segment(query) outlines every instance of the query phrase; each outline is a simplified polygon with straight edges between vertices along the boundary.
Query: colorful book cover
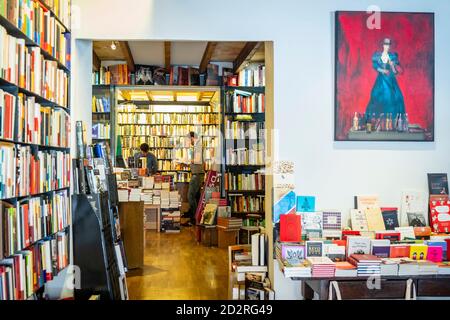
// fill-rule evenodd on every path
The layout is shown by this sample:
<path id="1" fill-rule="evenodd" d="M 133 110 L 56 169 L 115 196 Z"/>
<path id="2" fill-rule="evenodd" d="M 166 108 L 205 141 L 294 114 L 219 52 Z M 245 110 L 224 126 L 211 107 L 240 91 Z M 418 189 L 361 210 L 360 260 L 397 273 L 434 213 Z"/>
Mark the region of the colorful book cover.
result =
<path id="1" fill-rule="evenodd" d="M 347 257 L 351 256 L 353 254 L 370 254 L 371 245 L 370 238 L 366 237 L 356 236 L 351 236 L 347 237 Z"/>
<path id="2" fill-rule="evenodd" d="M 369 231 L 373 231 L 386 230 L 381 210 L 379 207 L 369 207 L 364 210 L 364 211 L 367 221 Z"/>
<path id="3" fill-rule="evenodd" d="M 280 241 L 285 242 L 297 242 L 301 241 L 301 216 L 296 214 L 282 214 L 280 217 Z"/>
<path id="4" fill-rule="evenodd" d="M 331 260 L 335 262 L 345 261 L 345 250 L 346 250 L 345 246 L 334 245 L 330 245 L 326 251 L 325 255 Z"/>
<path id="5" fill-rule="evenodd" d="M 378 195 L 357 195 L 359 196 L 355 196 L 355 209 L 366 210 L 364 209 L 373 208 L 379 208 L 379 199 Z"/>
<path id="6" fill-rule="evenodd" d="M 304 261 L 305 257 L 305 246 L 301 245 L 283 245 L 282 243 L 281 247 L 282 259 L 286 261 L 292 265 L 296 265 L 301 263 Z"/>
<path id="7" fill-rule="evenodd" d="M 313 196 L 297 196 L 297 200 L 296 205 L 297 212 L 314 212 L 315 210 L 315 197 Z"/>
<path id="8" fill-rule="evenodd" d="M 410 257 L 410 246 L 408 245 L 391 245 L 390 252 L 390 258 L 399 258 Z"/>
<path id="9" fill-rule="evenodd" d="M 333 212 L 325 211 L 322 213 L 323 229 L 323 237 L 334 237 L 339 238 L 341 237 L 342 223 L 342 219 L 341 212 Z"/>
<path id="10" fill-rule="evenodd" d="M 443 261 L 443 247 L 441 246 L 428 246 L 427 256 L 427 260 L 437 263 Z"/>
<path id="11" fill-rule="evenodd" d="M 295 192 L 289 189 L 283 188 L 274 188 L 274 195 L 273 218 L 273 222 L 277 224 L 280 220 L 280 216 L 283 214 L 295 213 L 296 203 L 295 204 L 296 196 Z"/>
<path id="12" fill-rule="evenodd" d="M 424 227 L 426 226 L 426 222 L 425 215 L 421 212 L 408 212 L 407 215 L 408 221 L 408 225 L 414 227 Z"/>
<path id="13" fill-rule="evenodd" d="M 414 244 L 410 246 L 410 255 L 409 257 L 414 260 L 427 260 L 427 258 L 428 246 L 424 245 L 416 245 Z"/>
<path id="14" fill-rule="evenodd" d="M 441 233 L 450 233 L 450 204 L 449 197 L 445 195 L 441 196 L 432 195 L 430 198 L 430 218 L 431 220 L 430 224 L 434 232 Z"/>
<path id="15" fill-rule="evenodd" d="M 424 214 L 427 210 L 427 206 L 428 198 L 426 192 L 415 190 L 407 190 L 402 193 L 401 218 L 400 220 L 401 226 L 409 226 L 409 223 L 407 214 L 410 213 L 415 212 Z"/>
<path id="16" fill-rule="evenodd" d="M 398 215 L 398 211 L 397 208 L 381 208 L 382 215 L 384 222 L 384 223 L 386 230 L 393 230 L 397 227 L 399 227 Z"/>
<path id="17" fill-rule="evenodd" d="M 306 241 L 306 258 L 313 257 L 322 257 L 324 253 L 323 248 L 324 244 L 323 241 Z"/>
<path id="18" fill-rule="evenodd" d="M 303 212 L 302 215 L 302 227 L 304 231 L 307 235 L 309 240 L 310 239 L 314 239 L 321 238 L 322 236 L 323 227 L 322 212 Z"/>

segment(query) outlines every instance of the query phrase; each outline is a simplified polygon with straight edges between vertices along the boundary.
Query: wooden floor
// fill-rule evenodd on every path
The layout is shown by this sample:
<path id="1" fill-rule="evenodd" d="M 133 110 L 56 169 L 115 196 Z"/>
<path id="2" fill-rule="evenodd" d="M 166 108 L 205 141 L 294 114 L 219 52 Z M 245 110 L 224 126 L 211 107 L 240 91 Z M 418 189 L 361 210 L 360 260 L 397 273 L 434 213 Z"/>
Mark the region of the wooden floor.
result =
<path id="1" fill-rule="evenodd" d="M 144 261 L 145 265 L 143 269 L 130 270 L 127 274 L 127 282 L 130 300 L 149 300 L 153 299 L 166 300 L 217 300 L 227 299 L 228 295 L 228 259 L 226 249 L 220 249 L 216 247 L 205 247 L 195 241 L 193 227 L 182 229 L 181 233 L 175 234 L 158 233 L 154 231 L 147 231 Z"/>

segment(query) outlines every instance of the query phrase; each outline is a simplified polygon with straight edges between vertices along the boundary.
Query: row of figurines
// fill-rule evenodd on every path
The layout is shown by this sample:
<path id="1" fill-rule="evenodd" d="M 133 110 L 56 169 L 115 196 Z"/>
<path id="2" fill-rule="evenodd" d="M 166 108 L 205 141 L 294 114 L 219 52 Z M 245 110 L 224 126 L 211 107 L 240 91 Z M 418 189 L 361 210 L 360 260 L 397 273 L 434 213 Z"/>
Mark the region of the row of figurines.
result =
<path id="1" fill-rule="evenodd" d="M 409 132 L 409 122 L 407 113 L 396 113 L 395 118 L 391 112 L 386 114 L 382 113 L 378 116 L 374 113 L 371 115 L 367 113 L 363 114 L 360 114 L 356 111 L 352 120 L 352 131 L 365 131 L 369 132 L 378 131 L 388 131 Z"/>

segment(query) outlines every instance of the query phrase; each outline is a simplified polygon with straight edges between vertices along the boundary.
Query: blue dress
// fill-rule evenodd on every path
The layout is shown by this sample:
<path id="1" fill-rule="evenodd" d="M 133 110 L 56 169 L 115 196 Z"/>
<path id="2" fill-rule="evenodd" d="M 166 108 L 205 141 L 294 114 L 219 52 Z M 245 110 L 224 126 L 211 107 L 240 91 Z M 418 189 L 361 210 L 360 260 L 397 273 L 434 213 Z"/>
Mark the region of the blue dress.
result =
<path id="1" fill-rule="evenodd" d="M 371 97 L 366 110 L 366 113 L 370 115 L 375 114 L 377 118 L 382 114 L 386 115 L 390 113 L 395 120 L 398 114 L 404 114 L 405 112 L 404 98 L 396 79 L 396 75 L 388 63 L 383 63 L 381 58 L 382 54 L 381 52 L 375 52 L 372 58 L 373 67 L 378 73 L 376 80 L 371 92 Z M 388 53 L 391 61 L 397 66 L 399 65 L 398 54 L 396 53 Z M 381 70 L 386 70 L 391 71 L 387 74 L 381 73 Z"/>

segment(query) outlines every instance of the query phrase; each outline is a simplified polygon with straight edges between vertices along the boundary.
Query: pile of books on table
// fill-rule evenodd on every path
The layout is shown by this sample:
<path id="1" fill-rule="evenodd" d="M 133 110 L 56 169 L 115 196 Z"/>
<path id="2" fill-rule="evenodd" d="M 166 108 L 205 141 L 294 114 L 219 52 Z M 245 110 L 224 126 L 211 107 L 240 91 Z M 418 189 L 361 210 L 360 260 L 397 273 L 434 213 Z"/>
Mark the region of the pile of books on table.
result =
<path id="1" fill-rule="evenodd" d="M 357 267 L 357 275 L 360 276 L 381 275 L 381 264 L 382 260 L 378 257 L 373 255 L 363 254 L 353 254 L 349 257 L 348 261 L 352 264 Z"/>
<path id="2" fill-rule="evenodd" d="M 217 226 L 221 227 L 225 229 L 240 229 L 240 228 L 242 225 L 242 220 L 241 218 L 231 217 L 217 217 Z"/>
<path id="3" fill-rule="evenodd" d="M 280 263 L 281 270 L 287 278 L 296 277 L 311 277 L 311 268 L 305 261 L 301 263 L 296 264 L 292 264 L 285 260 Z"/>
<path id="4" fill-rule="evenodd" d="M 310 257 L 306 259 L 306 261 L 311 267 L 311 271 L 312 277 L 318 277 L 322 278 L 333 277 L 335 276 L 336 265 L 335 264 L 332 260 L 327 257 Z"/>
<path id="5" fill-rule="evenodd" d="M 137 188 L 131 188 L 130 190 L 129 197 L 129 201 L 132 202 L 139 202 L 141 199 L 141 189 Z"/>
<path id="6" fill-rule="evenodd" d="M 118 201 L 121 202 L 128 202 L 129 196 L 129 190 L 127 189 L 118 189 Z"/>
<path id="7" fill-rule="evenodd" d="M 335 276 L 338 277 L 356 277 L 357 275 L 357 267 L 346 261 L 341 261 L 339 262 L 335 262 L 336 266 Z"/>

